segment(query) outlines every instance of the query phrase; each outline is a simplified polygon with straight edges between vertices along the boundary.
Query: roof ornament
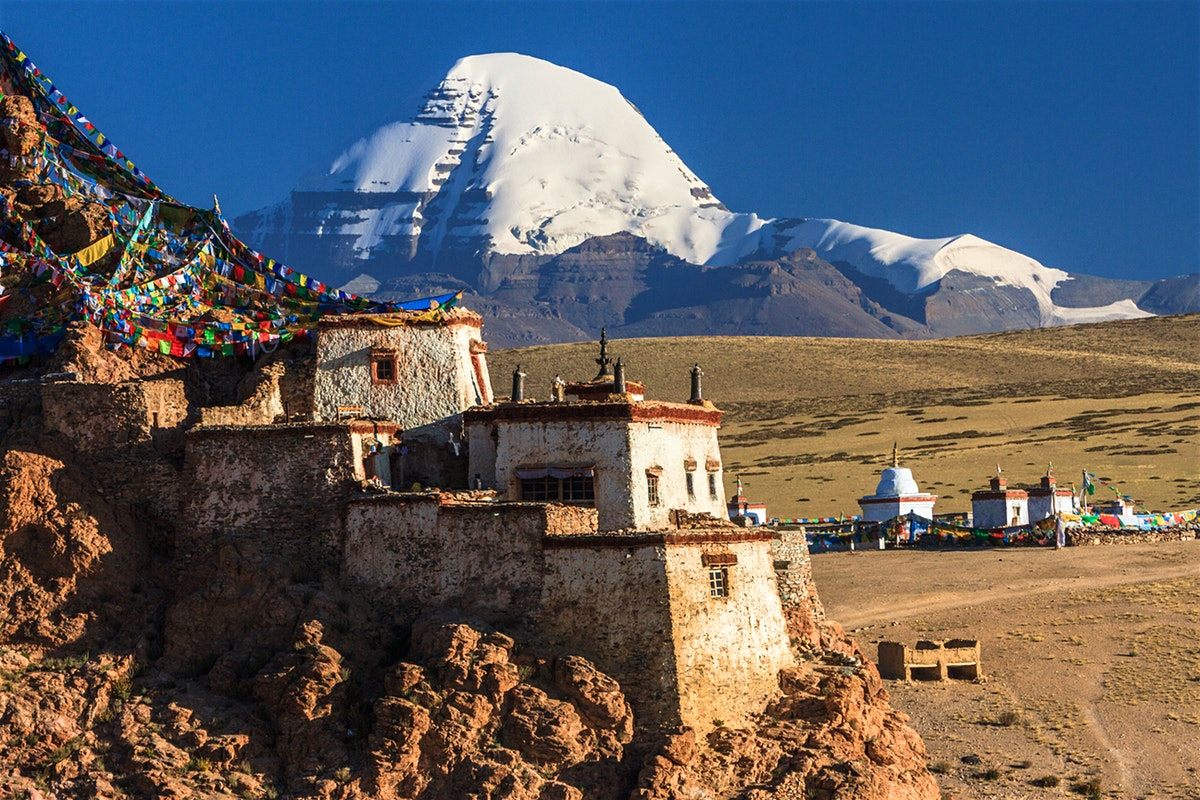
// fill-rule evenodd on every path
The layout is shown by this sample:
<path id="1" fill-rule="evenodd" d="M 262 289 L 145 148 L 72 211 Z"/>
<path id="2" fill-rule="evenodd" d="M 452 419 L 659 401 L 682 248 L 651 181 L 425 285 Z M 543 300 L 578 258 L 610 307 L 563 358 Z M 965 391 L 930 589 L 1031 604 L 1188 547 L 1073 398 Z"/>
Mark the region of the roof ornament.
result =
<path id="1" fill-rule="evenodd" d="M 703 373 L 697 362 L 691 370 L 691 396 L 688 403 L 695 404 L 699 404 L 703 402 L 701 380 Z"/>
<path id="2" fill-rule="evenodd" d="M 520 363 L 512 374 L 512 385 L 511 402 L 522 402 L 524 399 L 524 380 L 527 374 L 522 371 Z"/>
<path id="3" fill-rule="evenodd" d="M 606 327 L 602 327 L 602 331 L 600 341 L 600 357 L 594 360 L 599 365 L 600 369 L 595 380 L 599 380 L 605 378 L 611 378 L 613 375 L 611 367 L 612 360 L 607 355 L 607 346 Z"/>
<path id="4" fill-rule="evenodd" d="M 899 466 L 898 461 L 898 443 L 894 441 L 892 456 L 892 467 L 895 468 Z"/>
<path id="5" fill-rule="evenodd" d="M 613 394 L 624 394 L 627 392 L 625 375 L 625 368 L 622 361 L 619 357 L 614 365 Z"/>
<path id="6" fill-rule="evenodd" d="M 554 402 L 565 402 L 565 395 L 566 383 L 560 375 L 556 375 L 551 385 L 551 397 Z"/>

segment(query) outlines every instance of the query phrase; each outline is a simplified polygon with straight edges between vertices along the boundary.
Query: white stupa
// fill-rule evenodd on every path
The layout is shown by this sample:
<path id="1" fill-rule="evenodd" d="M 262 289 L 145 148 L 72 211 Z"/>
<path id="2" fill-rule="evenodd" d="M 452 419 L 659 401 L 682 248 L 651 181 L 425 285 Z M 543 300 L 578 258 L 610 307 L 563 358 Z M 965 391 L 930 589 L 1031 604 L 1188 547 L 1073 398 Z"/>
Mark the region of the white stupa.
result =
<path id="1" fill-rule="evenodd" d="M 927 519 L 932 519 L 936 495 L 921 492 L 910 469 L 900 467 L 898 461 L 898 448 L 894 445 L 892 457 L 892 466 L 884 469 L 874 494 L 862 497 L 858 501 L 863 513 L 863 521 L 885 521 L 912 513 Z"/>

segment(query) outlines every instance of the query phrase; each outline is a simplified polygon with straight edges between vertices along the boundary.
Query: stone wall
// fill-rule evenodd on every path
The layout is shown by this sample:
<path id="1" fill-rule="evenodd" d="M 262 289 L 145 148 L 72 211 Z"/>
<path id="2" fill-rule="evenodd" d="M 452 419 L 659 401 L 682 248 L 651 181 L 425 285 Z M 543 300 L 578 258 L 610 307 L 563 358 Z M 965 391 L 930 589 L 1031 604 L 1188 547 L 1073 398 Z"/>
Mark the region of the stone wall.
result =
<path id="1" fill-rule="evenodd" d="M 720 722 L 736 726 L 746 722 L 779 692 L 779 670 L 792 664 L 769 548 L 769 532 L 683 531 L 670 533 L 626 534 L 546 538 L 545 580 L 537 629 L 552 649 L 582 654 L 619 680 L 634 708 L 636 724 L 645 731 L 649 725 L 664 729 L 683 723 L 704 734 Z M 729 576 L 729 596 L 710 596 L 709 564 L 724 565 Z"/>
<path id="2" fill-rule="evenodd" d="M 469 477 L 479 475 L 483 487 L 497 489 L 505 499 L 520 499 L 519 469 L 543 467 L 594 467 L 595 505 L 599 512 L 600 531 L 634 530 L 647 531 L 671 529 L 671 512 L 678 509 L 726 518 L 726 508 L 716 425 L 703 422 L 681 422 L 662 418 L 636 419 L 640 404 L 629 405 L 533 404 L 499 408 L 495 415 L 470 411 L 465 415 L 470 458 Z M 650 474 L 658 476 L 658 501 L 651 506 L 647 484 Z M 689 466 L 693 475 L 693 496 L 687 494 L 686 477 Z M 709 491 L 709 473 L 714 474 L 715 496 Z"/>
<path id="3" fill-rule="evenodd" d="M 1196 539 L 1200 524 L 1145 531 L 1124 529 L 1119 530 L 1107 527 L 1069 529 L 1066 533 L 1066 546 L 1080 546 L 1118 544 L 1141 544 L 1168 541 L 1192 541 Z"/>
<path id="4" fill-rule="evenodd" d="M 680 714 L 683 724 L 694 727 L 701 736 L 722 723 L 736 727 L 747 723 L 779 694 L 779 670 L 794 665 L 778 595 L 769 542 L 771 533 L 738 537 L 713 536 L 699 543 L 672 543 L 669 535 L 666 550 L 666 577 L 671 606 L 672 636 L 680 698 Z M 723 570 L 728 579 L 728 596 L 714 598 L 710 589 L 710 573 L 712 569 Z"/>
<path id="5" fill-rule="evenodd" d="M 814 648 L 820 644 L 819 626 L 825 619 L 825 612 L 812 576 L 812 563 L 804 529 L 794 531 L 778 531 L 770 546 L 777 587 L 790 638 Z"/>
<path id="6" fill-rule="evenodd" d="M 496 423 L 498 438 L 494 449 L 493 484 L 484 484 L 486 488 L 495 488 L 505 499 L 518 500 L 521 490 L 517 470 L 522 468 L 554 466 L 565 467 L 595 467 L 593 485 L 601 530 L 634 529 L 634 504 L 627 430 L 628 423 L 604 420 L 564 420 L 542 422 L 500 421 Z M 470 453 L 470 475 L 488 472 L 473 448 Z M 472 448 L 485 433 L 471 436 Z M 644 483 L 639 496 L 646 497 Z M 478 427 L 469 423 L 469 430 Z"/>
<path id="7" fill-rule="evenodd" d="M 629 536 L 624 543 L 602 536 L 575 542 L 573 537 L 548 538 L 545 556 L 545 579 L 537 630 L 552 651 L 582 655 L 619 682 L 633 708 L 635 724 L 644 733 L 654 734 L 681 724 L 679 687 L 666 572 L 666 549 L 660 538 L 647 540 Z"/>
<path id="8" fill-rule="evenodd" d="M 313 404 L 317 420 L 337 420 L 342 416 L 338 407 L 359 407 L 362 412 L 347 412 L 367 418 L 395 421 L 407 428 L 425 425 L 457 413 L 490 397 L 490 387 L 479 387 L 479 375 L 486 376 L 485 354 L 480 351 L 480 319 L 471 312 L 454 310 L 443 323 L 373 324 L 370 317 L 347 317 L 323 320 L 318 334 L 317 363 Z M 372 351 L 388 351 L 396 356 L 396 380 L 390 384 L 372 381 Z M 482 371 L 475 364 L 484 364 Z"/>
<path id="9" fill-rule="evenodd" d="M 46 432 L 63 436 L 77 451 L 101 450 L 141 443 L 154 443 L 163 451 L 179 449 L 183 441 L 183 432 L 189 409 L 182 382 L 168 377 L 151 380 L 128 381 L 114 384 L 71 381 L 48 382 L 42 385 L 43 425 Z"/>
<path id="10" fill-rule="evenodd" d="M 669 515 L 672 509 L 685 509 L 692 513 L 708 513 L 723 519 L 727 517 L 721 462 L 716 427 L 704 424 L 692 424 L 665 420 L 661 422 L 635 422 L 629 425 L 629 430 L 634 506 L 633 527 L 640 530 L 661 530 L 669 527 Z M 654 469 L 660 469 L 657 506 L 650 506 L 647 500 L 647 475 Z M 692 467 L 694 493 L 690 497 L 687 492 L 685 462 Z M 710 493 L 709 473 L 714 475 L 716 494 Z"/>
<path id="11" fill-rule="evenodd" d="M 358 486 L 353 476 L 360 465 L 353 453 L 351 428 L 345 425 L 281 425 L 238 428 L 195 428 L 188 436 L 183 485 L 189 487 L 175 548 L 182 591 L 202 584 L 207 567 L 220 547 L 245 540 L 266 558 L 287 562 L 298 579 L 319 577 L 323 569 L 336 564 L 341 552 L 344 499 Z"/>
<path id="12" fill-rule="evenodd" d="M 344 582 L 368 588 L 399 615 L 412 617 L 422 609 L 456 608 L 488 621 L 527 621 L 538 605 L 542 590 L 542 539 L 547 528 L 570 529 L 572 519 L 559 519 L 560 507 L 520 503 L 443 503 L 439 493 L 420 494 L 389 494 L 353 500 L 347 505 L 345 554 L 340 569 Z"/>

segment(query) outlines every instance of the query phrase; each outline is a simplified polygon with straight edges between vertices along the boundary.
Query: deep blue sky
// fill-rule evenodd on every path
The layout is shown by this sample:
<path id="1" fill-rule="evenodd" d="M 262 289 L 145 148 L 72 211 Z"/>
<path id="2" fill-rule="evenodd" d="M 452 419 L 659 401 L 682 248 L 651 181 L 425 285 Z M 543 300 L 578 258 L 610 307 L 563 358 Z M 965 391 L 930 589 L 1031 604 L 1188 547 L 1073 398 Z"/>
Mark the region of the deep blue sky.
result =
<path id="1" fill-rule="evenodd" d="M 1154 278 L 1197 271 L 1200 260 L 1200 2 L 796 2 L 792 3 L 518 2 L 76 2 L 0 0 L 0 26 L 89 118 L 166 191 L 191 204 L 208 205 L 216 192 L 228 217 L 283 199 L 296 180 L 381 124 L 412 116 L 421 98 L 460 56 L 512 50 L 556 62 L 616 85 L 729 208 L 769 216 L 829 217 L 927 238 L 970 232 L 1065 270 L 1115 277 Z"/>

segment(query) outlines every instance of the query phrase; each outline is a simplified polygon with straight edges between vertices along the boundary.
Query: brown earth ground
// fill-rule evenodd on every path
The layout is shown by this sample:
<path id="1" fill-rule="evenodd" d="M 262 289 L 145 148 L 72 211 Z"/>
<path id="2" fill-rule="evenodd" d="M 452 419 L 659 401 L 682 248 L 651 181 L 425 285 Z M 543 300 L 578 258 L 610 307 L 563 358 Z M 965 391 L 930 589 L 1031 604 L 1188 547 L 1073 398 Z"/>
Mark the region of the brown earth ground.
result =
<path id="1" fill-rule="evenodd" d="M 830 617 L 841 621 L 872 660 L 882 639 L 912 645 L 919 639 L 971 638 L 981 641 L 983 681 L 884 681 L 895 706 L 908 714 L 927 745 L 931 765 L 947 798 L 1052 798 L 1057 797 L 1200 798 L 1200 541 L 1139 545 L 927 551 L 876 551 L 817 554 L 813 559 L 814 578 Z M 979 763 L 962 761 L 973 754 Z"/>
<path id="2" fill-rule="evenodd" d="M 903 466 L 911 468 L 921 489 L 938 495 L 937 512 L 969 511 L 971 492 L 983 489 L 999 463 L 1012 484 L 1035 484 L 1051 462 L 1061 486 L 1077 485 L 1084 467 L 1152 511 L 1177 511 L 1200 506 L 1200 314 L 921 341 L 752 337 L 690 337 L 612 341 L 608 353 L 625 361 L 628 378 L 646 382 L 650 399 L 686 401 L 691 366 L 698 361 L 704 370 L 704 395 L 726 412 L 721 436 L 727 495 L 740 474 L 750 498 L 766 501 L 770 517 L 821 517 L 858 514 L 857 498 L 872 493 L 896 441 Z M 519 363 L 528 375 L 525 395 L 545 398 L 556 373 L 571 381 L 595 376 L 595 343 L 496 351 L 488 356 L 497 393 L 507 395 L 512 369 Z M 1112 499 L 1113 493 L 1102 484 L 1097 499 Z"/>

